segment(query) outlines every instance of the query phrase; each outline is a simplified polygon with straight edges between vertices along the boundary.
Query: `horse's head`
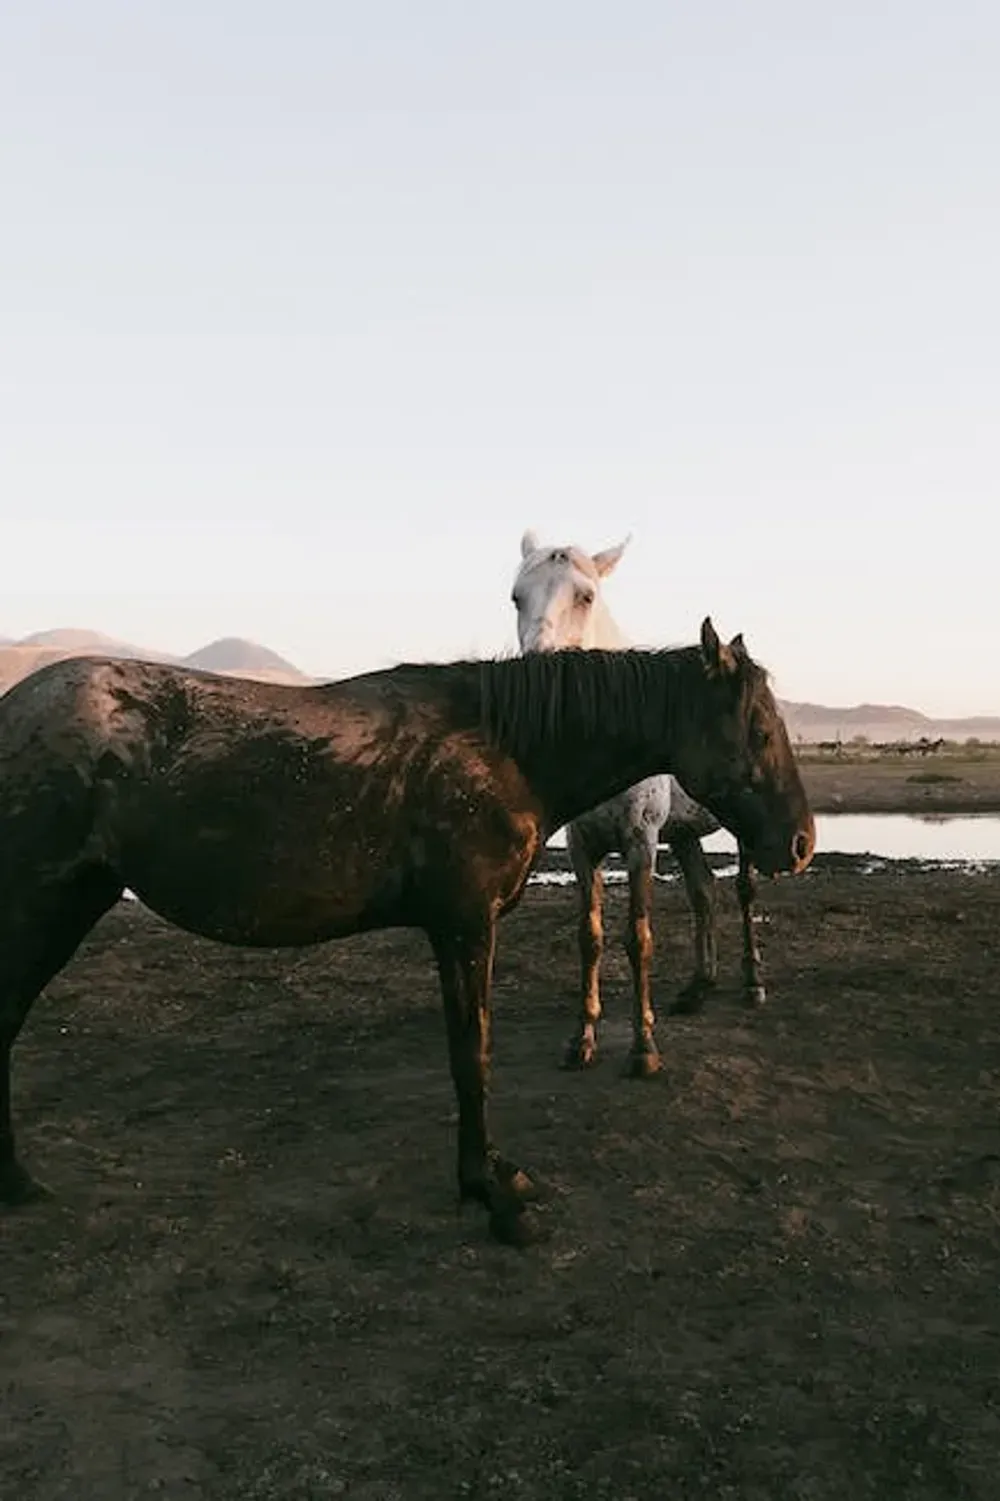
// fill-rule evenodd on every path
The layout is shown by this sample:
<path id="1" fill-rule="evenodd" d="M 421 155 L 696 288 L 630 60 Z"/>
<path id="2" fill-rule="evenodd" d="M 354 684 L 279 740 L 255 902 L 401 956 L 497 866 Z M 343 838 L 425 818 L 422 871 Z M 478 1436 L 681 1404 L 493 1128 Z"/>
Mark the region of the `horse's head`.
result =
<path id="1" fill-rule="evenodd" d="M 786 730 L 763 668 L 752 660 L 739 634 L 725 646 L 707 616 L 701 629 L 701 664 L 703 671 L 687 725 L 677 739 L 675 772 L 683 787 L 742 842 L 755 866 L 764 874 L 804 870 L 812 858 L 815 840 L 814 822 Z"/>
<path id="2" fill-rule="evenodd" d="M 621 640 L 600 599 L 601 580 L 612 572 L 626 548 L 628 538 L 616 547 L 591 555 L 574 546 L 541 547 L 534 533 L 526 530 L 521 542 L 522 559 L 511 593 L 517 613 L 518 638 L 522 652 L 543 651 L 574 647 L 617 646 Z"/>

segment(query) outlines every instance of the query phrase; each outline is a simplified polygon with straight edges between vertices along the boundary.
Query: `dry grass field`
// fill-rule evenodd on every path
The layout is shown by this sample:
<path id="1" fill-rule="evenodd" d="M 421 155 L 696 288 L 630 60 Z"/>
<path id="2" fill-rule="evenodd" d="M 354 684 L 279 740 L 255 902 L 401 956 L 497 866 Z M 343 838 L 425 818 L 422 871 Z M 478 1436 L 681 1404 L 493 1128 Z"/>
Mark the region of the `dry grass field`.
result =
<path id="1" fill-rule="evenodd" d="M 868 746 L 844 745 L 839 753 L 812 746 L 796 747 L 804 782 L 814 810 L 825 813 L 949 813 L 1000 812 L 1000 744 L 969 745 L 948 743 L 926 757 L 916 752 L 880 751 Z"/>

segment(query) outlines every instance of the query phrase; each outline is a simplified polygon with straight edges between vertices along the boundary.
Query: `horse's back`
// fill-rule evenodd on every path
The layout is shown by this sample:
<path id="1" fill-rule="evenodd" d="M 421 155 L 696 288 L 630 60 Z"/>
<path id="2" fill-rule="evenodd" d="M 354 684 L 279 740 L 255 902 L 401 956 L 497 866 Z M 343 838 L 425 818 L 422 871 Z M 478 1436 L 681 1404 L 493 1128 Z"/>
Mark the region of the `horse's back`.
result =
<path id="1" fill-rule="evenodd" d="M 89 740 L 99 729 L 102 720 L 101 703 L 108 700 L 111 671 L 119 665 L 110 658 L 74 657 L 51 663 L 17 682 L 0 699 L 0 781 L 18 770 L 25 770 L 25 761 L 38 770 L 50 761 L 77 760 Z"/>
<path id="2" fill-rule="evenodd" d="M 132 737 L 137 742 L 158 731 L 194 728 L 200 718 L 210 721 L 213 715 L 233 725 L 271 713 L 278 714 L 301 695 L 302 689 L 207 673 L 173 664 L 95 656 L 79 656 L 51 663 L 18 682 L 0 698 L 0 752 L 17 748 L 28 738 L 34 746 L 65 752 L 85 741 L 108 744 Z"/>
<path id="3" fill-rule="evenodd" d="M 199 699 L 214 696 L 213 678 L 177 667 L 138 660 L 86 656 L 62 659 L 17 682 L 0 700 L 0 816 L 9 835 L 14 819 L 26 826 L 42 807 L 72 823 L 74 811 L 82 802 L 92 802 L 96 786 L 110 780 L 143 781 L 188 737 L 199 719 Z M 255 696 L 240 680 L 232 680 L 236 688 L 217 720 L 238 728 L 243 719 L 237 708 Z"/>
<path id="4" fill-rule="evenodd" d="M 0 721 L 6 734 L 15 726 L 27 719 L 50 714 L 69 702 L 74 704 L 81 691 L 85 692 L 88 684 L 100 676 L 102 670 L 115 664 L 113 659 L 94 656 L 72 656 L 48 663 L 14 683 L 0 698 Z"/>

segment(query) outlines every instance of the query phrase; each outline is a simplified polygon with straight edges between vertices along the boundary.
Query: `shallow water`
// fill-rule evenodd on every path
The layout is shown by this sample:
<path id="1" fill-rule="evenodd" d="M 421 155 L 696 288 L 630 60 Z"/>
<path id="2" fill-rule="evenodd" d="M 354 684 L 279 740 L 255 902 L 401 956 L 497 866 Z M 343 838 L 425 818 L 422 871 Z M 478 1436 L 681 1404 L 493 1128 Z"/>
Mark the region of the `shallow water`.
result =
<path id="1" fill-rule="evenodd" d="M 870 854 L 884 859 L 911 859 L 936 862 L 966 861 L 971 862 L 1000 861 L 1000 816 L 993 814 L 941 816 L 894 814 L 822 814 L 816 816 L 818 853 Z M 718 853 L 735 853 L 736 845 L 731 835 L 721 831 L 704 841 L 704 849 Z"/>
<path id="2" fill-rule="evenodd" d="M 923 863 L 975 867 L 1000 861 L 1000 815 L 817 814 L 817 854 L 869 855 L 876 860 L 916 860 Z M 702 841 L 709 854 L 736 856 L 736 842 L 730 833 L 722 830 Z M 566 884 L 574 878 L 566 871 L 540 872 L 531 879 L 544 884 Z M 626 879 L 622 869 L 608 868 L 605 878 L 613 883 Z M 552 848 L 565 849 L 565 832 L 561 830 L 549 843 Z M 735 875 L 735 862 L 715 868 L 717 876 Z M 661 879 L 676 880 L 676 874 L 661 864 Z"/>

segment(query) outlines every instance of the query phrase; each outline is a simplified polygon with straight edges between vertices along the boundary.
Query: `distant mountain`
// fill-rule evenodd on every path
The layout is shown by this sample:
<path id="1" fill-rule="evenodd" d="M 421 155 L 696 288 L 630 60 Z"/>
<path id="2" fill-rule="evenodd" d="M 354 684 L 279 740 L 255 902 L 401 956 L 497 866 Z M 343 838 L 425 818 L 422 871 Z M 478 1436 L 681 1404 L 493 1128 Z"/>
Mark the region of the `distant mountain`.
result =
<path id="1" fill-rule="evenodd" d="M 932 717 L 904 706 L 864 704 L 850 707 L 833 707 L 808 703 L 782 702 L 781 707 L 792 739 L 810 743 L 839 740 L 848 741 L 859 736 L 873 742 L 883 742 L 941 738 L 960 741 L 972 738 L 989 741 L 1000 741 L 1000 716 L 982 716 L 954 719 Z"/>
<path id="2" fill-rule="evenodd" d="M 109 647 L 117 647 L 123 644 L 102 633 L 72 628 L 57 628 L 32 633 L 20 639 L 16 644 L 23 647 L 62 648 L 73 651 L 102 651 Z"/>
<path id="3" fill-rule="evenodd" d="M 82 655 L 99 655 L 162 662 L 177 662 L 177 658 L 159 651 L 137 646 L 94 631 L 71 628 L 58 628 L 37 632 L 7 644 L 11 647 L 26 653 L 38 651 L 46 654 L 46 660 Z"/>
<path id="4" fill-rule="evenodd" d="M 268 648 L 244 639 L 231 637 L 218 639 L 184 658 L 185 665 L 205 671 L 267 679 L 305 682 L 309 680 L 296 667 L 278 654 Z"/>
<path id="5" fill-rule="evenodd" d="M 186 665 L 225 675 L 285 683 L 304 683 L 311 680 L 292 664 L 268 648 L 235 637 L 214 642 L 184 658 L 115 639 L 98 632 L 72 628 L 59 628 L 37 632 L 18 640 L 0 639 L 0 694 L 16 682 L 52 662 L 82 655 L 94 655 Z"/>

